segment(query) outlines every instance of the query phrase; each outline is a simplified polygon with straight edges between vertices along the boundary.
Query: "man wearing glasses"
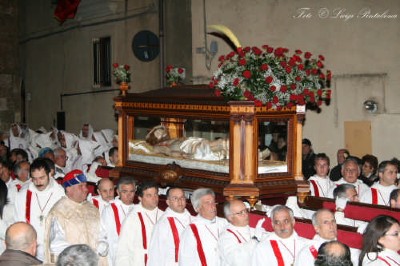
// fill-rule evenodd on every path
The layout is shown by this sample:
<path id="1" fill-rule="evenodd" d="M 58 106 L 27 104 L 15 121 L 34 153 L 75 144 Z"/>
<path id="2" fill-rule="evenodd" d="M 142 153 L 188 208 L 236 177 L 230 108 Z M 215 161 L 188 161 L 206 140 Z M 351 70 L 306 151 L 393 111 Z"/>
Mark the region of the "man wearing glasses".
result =
<path id="1" fill-rule="evenodd" d="M 244 265 L 248 264 L 251 259 L 254 250 L 258 242 L 268 236 L 267 232 L 261 227 L 265 219 L 260 219 L 255 229 L 250 227 L 249 226 L 249 220 L 248 211 L 244 203 L 239 200 L 233 200 L 225 203 L 224 208 L 224 214 L 226 218 L 230 223 L 223 232 L 222 232 L 218 243 L 221 266 L 225 266 Z"/>
<path id="2" fill-rule="evenodd" d="M 185 266 L 214 265 L 219 265 L 218 240 L 226 225 L 227 225 L 227 221 L 223 218 L 217 217 L 217 211 L 215 199 L 215 194 L 210 188 L 201 188 L 194 191 L 192 195 L 191 200 L 194 209 L 198 214 L 184 231 L 182 234 L 179 250 L 179 255 L 178 259 L 179 265 Z"/>
<path id="3" fill-rule="evenodd" d="M 370 188 L 359 179 L 358 178 L 360 175 L 360 168 L 357 161 L 354 157 L 351 157 L 346 159 L 346 160 L 342 165 L 341 174 L 342 172 L 342 178 L 335 182 L 334 181 L 335 186 L 331 188 L 329 195 L 330 198 L 333 198 L 333 190 L 334 190 L 336 186 L 343 184 L 348 184 L 353 185 L 356 189 L 357 193 L 360 198 L 363 198 L 364 194 L 365 193 L 369 192 Z"/>
<path id="4" fill-rule="evenodd" d="M 184 192 L 181 188 L 172 187 L 167 190 L 167 198 L 166 202 L 168 206 L 163 215 L 157 223 L 154 228 L 151 240 L 148 254 L 149 254 L 148 266 L 178 265 L 178 254 L 181 234 L 184 230 L 191 222 L 193 218 L 186 208 L 186 200 Z"/>

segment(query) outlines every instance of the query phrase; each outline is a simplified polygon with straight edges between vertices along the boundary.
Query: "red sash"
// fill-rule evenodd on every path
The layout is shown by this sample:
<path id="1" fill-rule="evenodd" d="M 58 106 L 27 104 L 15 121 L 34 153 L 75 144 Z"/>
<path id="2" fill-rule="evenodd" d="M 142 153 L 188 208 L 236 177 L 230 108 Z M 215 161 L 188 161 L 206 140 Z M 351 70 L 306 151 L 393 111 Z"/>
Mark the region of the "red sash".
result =
<path id="1" fill-rule="evenodd" d="M 374 188 L 371 188 L 372 198 L 372 204 L 378 204 L 378 190 Z"/>
<path id="2" fill-rule="evenodd" d="M 318 197 L 319 197 L 319 190 L 317 184 L 315 180 L 309 180 L 311 184 L 313 187 L 315 196 Z"/>
<path id="3" fill-rule="evenodd" d="M 176 226 L 174 217 L 169 217 L 167 218 L 171 227 L 172 232 L 174 241 L 175 249 L 175 262 L 178 262 L 178 255 L 180 239 L 179 238 L 179 234 Z"/>
<path id="4" fill-rule="evenodd" d="M 318 255 L 318 251 L 316 250 L 314 246 L 310 246 L 309 249 L 311 253 L 314 258 L 315 259 L 316 259 Z"/>
<path id="5" fill-rule="evenodd" d="M 30 218 L 31 204 L 32 192 L 29 190 L 27 190 L 26 199 L 25 214 L 26 218 L 26 222 L 29 223 L 30 223 Z"/>
<path id="6" fill-rule="evenodd" d="M 121 224 L 120 222 L 118 209 L 115 203 L 111 203 L 112 211 L 113 209 L 114 219 L 116 224 L 116 228 L 118 236 L 120 235 Z M 97 203 L 98 205 L 98 202 L 96 199 Z"/>
<path id="7" fill-rule="evenodd" d="M 239 243 L 241 243 L 241 241 L 237 235 L 230 229 L 227 229 L 227 231 L 231 233 L 235 236 Z"/>
<path id="8" fill-rule="evenodd" d="M 278 266 L 285 266 L 283 258 L 279 248 L 279 246 L 276 240 L 270 240 L 271 248 L 272 246 L 273 251 L 278 263 Z"/>
<path id="9" fill-rule="evenodd" d="M 138 216 L 141 223 L 142 235 L 143 249 L 146 250 L 147 250 L 147 240 L 145 224 L 141 212 L 138 212 Z M 147 264 L 147 251 L 144 257 L 145 265 Z"/>
<path id="10" fill-rule="evenodd" d="M 197 243 L 197 249 L 198 253 L 201 263 L 202 266 L 207 266 L 207 264 L 205 254 L 202 245 L 201 240 L 199 235 L 198 230 L 195 224 L 190 224 L 191 229 L 193 233 Z"/>
<path id="11" fill-rule="evenodd" d="M 380 256 L 378 256 L 378 259 L 384 262 L 389 266 L 391 265 L 389 262 L 382 257 Z"/>
<path id="12" fill-rule="evenodd" d="M 97 199 L 93 198 L 92 199 L 93 204 L 98 210 L 99 208 L 99 201 Z"/>

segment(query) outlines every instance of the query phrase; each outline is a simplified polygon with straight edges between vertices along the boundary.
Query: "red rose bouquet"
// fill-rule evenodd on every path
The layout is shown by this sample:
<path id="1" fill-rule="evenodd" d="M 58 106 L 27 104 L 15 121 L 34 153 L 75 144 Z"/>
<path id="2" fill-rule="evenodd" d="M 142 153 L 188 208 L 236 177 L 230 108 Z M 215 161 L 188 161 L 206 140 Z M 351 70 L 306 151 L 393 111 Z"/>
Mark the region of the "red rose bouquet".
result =
<path id="1" fill-rule="evenodd" d="M 113 71 L 113 75 L 115 78 L 116 83 L 119 84 L 122 82 L 127 82 L 127 83 L 131 81 L 131 73 L 129 72 L 130 66 L 125 64 L 126 65 L 119 65 L 118 63 L 114 63 L 113 66 L 114 70 Z"/>

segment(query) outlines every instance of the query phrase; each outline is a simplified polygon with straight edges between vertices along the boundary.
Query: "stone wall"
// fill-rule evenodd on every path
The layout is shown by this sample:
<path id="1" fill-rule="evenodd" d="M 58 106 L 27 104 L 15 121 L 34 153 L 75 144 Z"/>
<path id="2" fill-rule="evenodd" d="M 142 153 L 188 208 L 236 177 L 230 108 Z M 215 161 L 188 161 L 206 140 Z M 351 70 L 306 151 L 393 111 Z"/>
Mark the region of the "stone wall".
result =
<path id="1" fill-rule="evenodd" d="M 19 75 L 18 36 L 18 23 L 17 0 L 0 0 L 0 130 L 7 130 L 13 121 L 23 122 L 24 117 L 22 113 L 21 84 L 21 80 Z"/>

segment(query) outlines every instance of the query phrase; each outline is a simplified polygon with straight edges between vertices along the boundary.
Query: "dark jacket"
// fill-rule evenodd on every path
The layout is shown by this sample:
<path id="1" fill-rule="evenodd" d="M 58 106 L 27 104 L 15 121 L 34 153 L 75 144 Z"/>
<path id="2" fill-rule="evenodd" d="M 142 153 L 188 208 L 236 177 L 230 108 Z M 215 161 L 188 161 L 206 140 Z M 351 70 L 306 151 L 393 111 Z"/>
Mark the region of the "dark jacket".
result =
<path id="1" fill-rule="evenodd" d="M 23 266 L 38 265 L 42 264 L 42 262 L 31 255 L 25 252 L 18 250 L 16 250 L 6 249 L 2 254 L 0 257 L 0 266 Z"/>

